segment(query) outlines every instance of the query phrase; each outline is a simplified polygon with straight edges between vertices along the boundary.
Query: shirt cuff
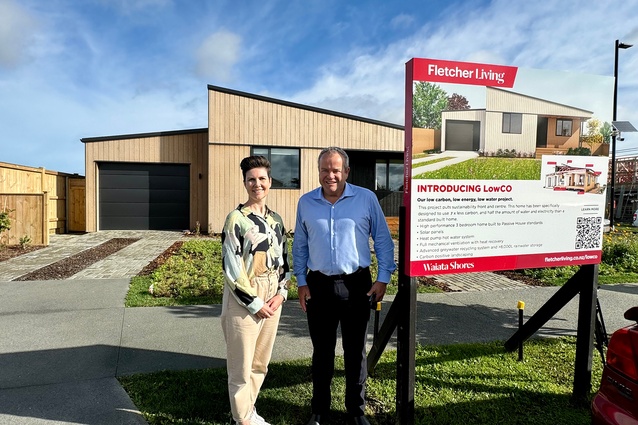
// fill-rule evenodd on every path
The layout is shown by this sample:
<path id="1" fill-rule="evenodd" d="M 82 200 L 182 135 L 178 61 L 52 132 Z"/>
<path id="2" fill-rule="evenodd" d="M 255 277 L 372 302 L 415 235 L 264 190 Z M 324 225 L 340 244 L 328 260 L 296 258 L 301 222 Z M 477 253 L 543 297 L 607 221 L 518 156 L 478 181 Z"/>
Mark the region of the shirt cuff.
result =
<path id="1" fill-rule="evenodd" d="M 253 301 L 253 302 L 246 306 L 246 307 L 250 313 L 254 315 L 263 307 L 265 303 L 264 302 L 261 298 L 257 297 L 255 297 Z"/>
<path id="2" fill-rule="evenodd" d="M 297 287 L 305 286 L 307 285 L 306 278 L 306 274 L 302 275 L 295 275 L 297 280 Z"/>
<path id="3" fill-rule="evenodd" d="M 387 284 L 390 282 L 391 278 L 391 273 L 389 273 L 384 271 L 380 271 L 379 270 L 378 275 L 376 280 L 383 283 Z"/>
<path id="4" fill-rule="evenodd" d="M 284 302 L 287 301 L 288 291 L 289 282 L 288 278 L 283 280 L 279 282 L 279 287 L 277 293 L 278 294 L 282 296 L 284 300 Z"/>

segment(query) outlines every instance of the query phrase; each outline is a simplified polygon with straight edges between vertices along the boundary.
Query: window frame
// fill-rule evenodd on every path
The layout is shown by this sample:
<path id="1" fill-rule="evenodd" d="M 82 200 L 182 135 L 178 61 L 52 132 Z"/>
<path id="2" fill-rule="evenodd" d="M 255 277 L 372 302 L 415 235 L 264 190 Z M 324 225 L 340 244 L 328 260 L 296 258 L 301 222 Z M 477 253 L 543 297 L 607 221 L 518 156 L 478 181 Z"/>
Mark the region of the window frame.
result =
<path id="1" fill-rule="evenodd" d="M 391 179 L 390 166 L 392 164 L 400 164 L 405 167 L 404 160 L 396 160 L 388 158 L 377 158 L 375 161 L 375 177 L 374 182 L 376 192 L 377 191 L 381 190 L 393 192 L 403 192 L 403 190 L 390 190 L 390 177 Z M 384 165 L 385 172 L 385 185 L 386 189 L 379 189 L 378 184 L 378 173 L 377 168 L 380 164 Z M 401 177 L 401 187 L 403 187 L 403 182 L 404 170 L 402 170 Z"/>
<path id="2" fill-rule="evenodd" d="M 503 112 L 502 115 L 502 133 L 511 134 L 522 134 L 522 119 L 523 113 Z M 514 123 L 514 125 L 518 124 L 518 128 L 512 129 Z M 512 119 L 517 117 L 517 122 Z"/>
<path id="3" fill-rule="evenodd" d="M 556 121 L 556 136 L 567 137 L 571 137 L 573 134 L 573 121 L 572 119 L 562 118 L 557 118 Z M 563 124 L 569 122 L 569 129 L 568 134 L 563 134 L 562 130 L 559 133 L 559 129 L 564 129 L 564 128 Z M 559 127 L 559 123 L 561 124 Z"/>
<path id="4" fill-rule="evenodd" d="M 266 157 L 271 164 L 271 171 L 271 175 L 273 179 L 273 184 L 270 189 L 283 190 L 281 189 L 295 190 L 299 190 L 301 187 L 301 149 L 299 148 L 288 147 L 270 146 L 251 146 L 250 151 L 251 156 L 254 155 L 260 155 Z M 275 186 L 275 175 L 276 171 L 274 166 L 272 166 L 273 163 L 272 158 L 272 150 L 274 149 L 288 151 L 292 151 L 296 152 L 297 162 L 296 166 L 297 172 L 296 179 L 297 177 L 297 182 L 296 186 Z M 260 152 L 256 152 L 256 150 L 267 150 L 266 154 Z"/>

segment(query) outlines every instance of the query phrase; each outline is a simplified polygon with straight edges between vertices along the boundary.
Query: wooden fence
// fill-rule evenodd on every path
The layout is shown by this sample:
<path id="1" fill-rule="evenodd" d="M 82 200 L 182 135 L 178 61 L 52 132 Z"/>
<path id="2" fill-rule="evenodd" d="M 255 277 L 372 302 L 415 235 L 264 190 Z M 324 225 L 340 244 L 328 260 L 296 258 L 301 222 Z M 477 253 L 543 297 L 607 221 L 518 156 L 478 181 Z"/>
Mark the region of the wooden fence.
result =
<path id="1" fill-rule="evenodd" d="M 47 245 L 50 233 L 85 232 L 85 178 L 79 175 L 63 173 L 36 168 L 0 162 L 0 211 L 10 211 L 11 229 L 0 234 L 0 243 L 7 244 L 16 244 L 28 238 L 32 244 Z"/>
<path id="2" fill-rule="evenodd" d="M 28 243 L 38 245 L 49 245 L 49 236 L 48 221 L 43 219 L 49 215 L 48 206 L 49 205 L 47 192 L 40 194 L 30 194 L 26 193 L 10 194 L 0 194 L 0 211 L 8 211 L 10 220 L 10 229 L 0 234 L 0 243 L 8 245 L 12 245 L 22 243 Z"/>

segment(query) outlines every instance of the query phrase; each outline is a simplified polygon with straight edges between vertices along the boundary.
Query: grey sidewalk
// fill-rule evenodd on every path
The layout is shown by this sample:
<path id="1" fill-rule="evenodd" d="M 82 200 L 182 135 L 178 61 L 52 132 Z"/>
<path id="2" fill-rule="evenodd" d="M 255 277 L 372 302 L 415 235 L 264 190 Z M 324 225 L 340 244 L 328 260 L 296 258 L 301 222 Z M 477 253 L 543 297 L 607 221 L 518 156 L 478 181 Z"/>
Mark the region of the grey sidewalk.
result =
<path id="1" fill-rule="evenodd" d="M 115 378 L 117 376 L 168 369 L 186 369 L 220 367 L 225 364 L 225 350 L 219 322 L 220 306 L 124 308 L 123 303 L 130 278 L 104 279 L 84 279 L 75 277 L 69 280 L 24 282 L 0 281 L 0 336 L 0 424 L 143 424 L 144 420 Z M 559 289 L 533 287 L 517 284 L 497 286 L 491 274 L 467 274 L 462 276 L 469 290 L 465 292 L 418 295 L 417 325 L 418 341 L 424 344 L 440 344 L 505 340 L 514 333 L 517 322 L 516 304 L 519 299 L 526 302 L 525 316 L 530 317 Z M 295 300 L 284 305 L 280 329 L 273 356 L 273 361 L 310 357 L 311 347 L 304 316 Z M 625 309 L 638 304 L 638 285 L 612 285 L 599 290 L 599 295 L 609 333 L 629 323 L 621 317 Z M 576 335 L 577 302 L 575 298 L 536 335 L 541 336 Z M 387 297 L 381 317 L 387 313 L 392 297 Z M 147 255 L 141 250 L 132 250 L 128 256 Z M 390 349 L 396 345 L 392 339 Z"/>

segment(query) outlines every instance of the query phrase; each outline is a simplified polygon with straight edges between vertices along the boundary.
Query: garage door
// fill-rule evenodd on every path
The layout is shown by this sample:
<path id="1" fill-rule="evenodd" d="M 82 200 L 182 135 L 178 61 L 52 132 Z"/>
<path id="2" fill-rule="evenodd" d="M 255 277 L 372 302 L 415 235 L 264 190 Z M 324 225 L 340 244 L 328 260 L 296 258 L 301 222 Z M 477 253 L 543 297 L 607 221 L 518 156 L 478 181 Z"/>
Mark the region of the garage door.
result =
<path id="1" fill-rule="evenodd" d="M 99 171 L 99 230 L 183 230 L 189 228 L 189 165 L 177 164 L 112 163 L 111 163 L 102 163 L 98 165 Z"/>
<path id="2" fill-rule="evenodd" d="M 476 121 L 446 120 L 445 150 L 462 151 L 478 151 L 480 146 L 480 122 Z"/>

